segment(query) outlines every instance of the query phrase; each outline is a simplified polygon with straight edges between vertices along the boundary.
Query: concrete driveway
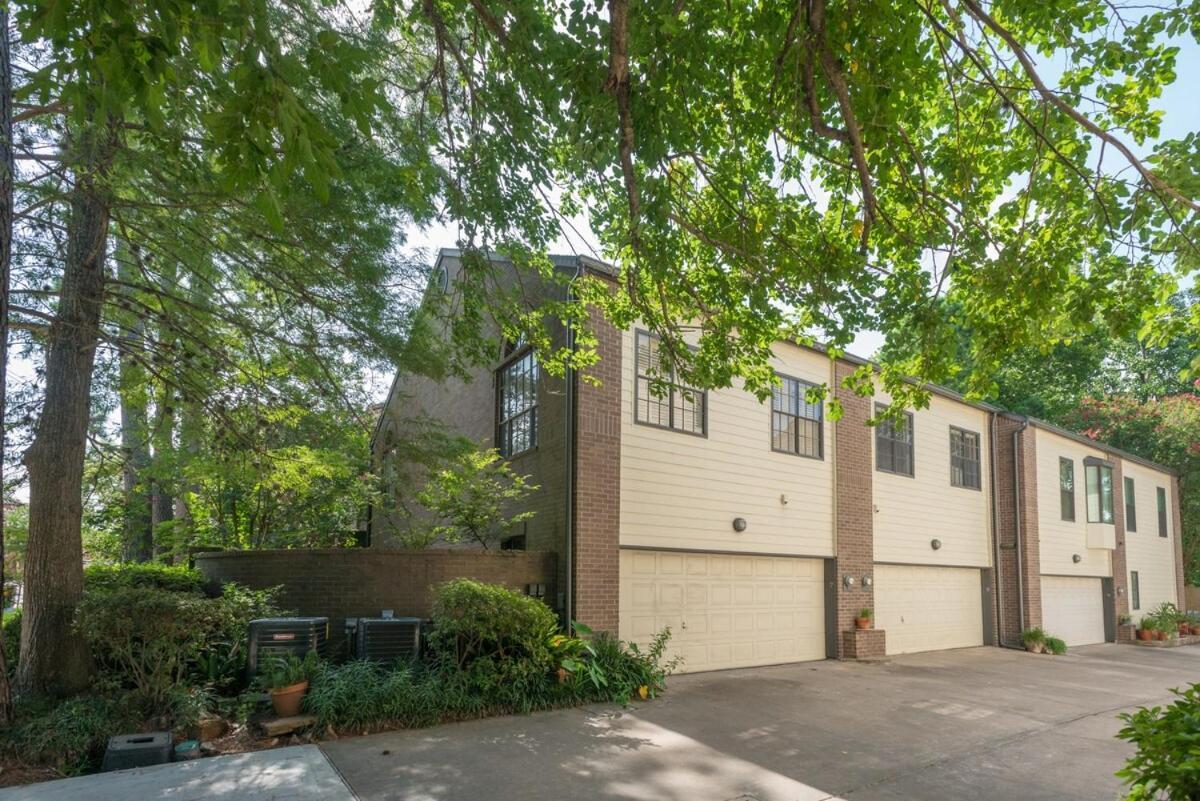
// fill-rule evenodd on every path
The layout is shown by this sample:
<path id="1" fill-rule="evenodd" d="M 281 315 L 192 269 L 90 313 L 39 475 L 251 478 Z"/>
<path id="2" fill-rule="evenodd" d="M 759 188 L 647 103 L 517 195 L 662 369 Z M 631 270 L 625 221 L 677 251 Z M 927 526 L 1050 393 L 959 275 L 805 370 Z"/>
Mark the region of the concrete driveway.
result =
<path id="1" fill-rule="evenodd" d="M 1115 738 L 1118 711 L 1169 700 L 1169 688 L 1200 680 L 1200 648 L 1157 649 L 1101 645 L 1078 648 L 1063 657 L 1038 656 L 990 647 L 898 657 L 878 664 L 823 662 L 676 677 L 665 697 L 624 710 L 601 706 L 340 740 L 324 744 L 322 749 L 362 801 L 614 799 L 656 801 L 813 801 L 831 798 L 989 801 L 993 799 L 1114 799 L 1122 787 L 1114 776 L 1130 749 Z"/>

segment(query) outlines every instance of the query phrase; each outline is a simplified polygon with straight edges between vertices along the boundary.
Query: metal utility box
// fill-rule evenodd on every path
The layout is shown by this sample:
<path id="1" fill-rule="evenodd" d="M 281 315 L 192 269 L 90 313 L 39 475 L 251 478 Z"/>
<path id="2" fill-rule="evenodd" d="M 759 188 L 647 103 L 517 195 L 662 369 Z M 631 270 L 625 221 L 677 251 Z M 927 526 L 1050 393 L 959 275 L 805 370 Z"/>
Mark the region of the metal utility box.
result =
<path id="1" fill-rule="evenodd" d="M 105 772 L 163 764 L 171 761 L 172 745 L 170 732 L 151 732 L 147 733 L 119 735 L 110 738 L 103 758 L 101 770 Z"/>
<path id="2" fill-rule="evenodd" d="M 355 635 L 355 653 L 357 658 L 381 662 L 389 662 L 404 659 L 413 659 L 420 655 L 423 622 L 420 617 L 386 617 L 382 618 L 358 618 Z"/>
<path id="3" fill-rule="evenodd" d="M 247 669 L 250 676 L 256 675 L 263 661 L 278 656 L 294 655 L 301 658 L 314 649 L 323 657 L 327 656 L 329 637 L 329 622 L 327 617 L 287 617 L 252 620 L 249 624 Z"/>

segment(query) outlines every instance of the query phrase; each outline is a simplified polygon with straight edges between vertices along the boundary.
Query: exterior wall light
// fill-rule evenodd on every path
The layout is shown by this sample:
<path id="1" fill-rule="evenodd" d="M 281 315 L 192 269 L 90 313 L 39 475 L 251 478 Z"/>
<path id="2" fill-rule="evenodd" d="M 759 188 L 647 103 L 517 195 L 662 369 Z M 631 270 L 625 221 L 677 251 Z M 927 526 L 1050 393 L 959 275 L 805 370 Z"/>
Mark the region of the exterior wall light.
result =
<path id="1" fill-rule="evenodd" d="M 1082 559 L 1081 555 L 1080 555 L 1076 553 L 1072 555 L 1072 561 L 1075 563 L 1079 563 Z"/>
<path id="2" fill-rule="evenodd" d="M 864 588 L 868 588 L 873 586 L 873 580 L 871 576 L 864 576 L 861 581 Z"/>
<path id="3" fill-rule="evenodd" d="M 844 587 L 848 589 L 853 587 L 855 583 L 855 578 L 848 574 L 843 575 L 843 583 Z"/>
<path id="4" fill-rule="evenodd" d="M 745 518 L 737 517 L 732 520 L 732 526 L 735 532 L 744 532 L 747 527 L 747 522 Z"/>
<path id="5" fill-rule="evenodd" d="M 932 550 L 938 550 L 942 547 L 942 543 L 940 539 L 933 538 L 930 543 Z"/>

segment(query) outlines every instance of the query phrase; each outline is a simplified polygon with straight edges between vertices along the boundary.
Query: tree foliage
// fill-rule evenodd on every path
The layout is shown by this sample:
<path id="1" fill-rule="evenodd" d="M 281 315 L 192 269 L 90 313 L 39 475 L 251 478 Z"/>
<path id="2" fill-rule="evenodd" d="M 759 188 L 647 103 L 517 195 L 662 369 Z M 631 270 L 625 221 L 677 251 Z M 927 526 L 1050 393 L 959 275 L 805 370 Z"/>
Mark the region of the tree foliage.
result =
<path id="1" fill-rule="evenodd" d="M 427 484 L 416 495 L 416 499 L 433 519 L 428 523 L 417 523 L 406 544 L 413 547 L 423 547 L 434 542 L 466 543 L 487 549 L 499 544 L 507 532 L 535 515 L 532 511 L 512 511 L 521 508 L 521 502 L 538 489 L 510 467 L 495 450 L 469 450 L 451 460 L 449 464 L 433 472 Z"/>

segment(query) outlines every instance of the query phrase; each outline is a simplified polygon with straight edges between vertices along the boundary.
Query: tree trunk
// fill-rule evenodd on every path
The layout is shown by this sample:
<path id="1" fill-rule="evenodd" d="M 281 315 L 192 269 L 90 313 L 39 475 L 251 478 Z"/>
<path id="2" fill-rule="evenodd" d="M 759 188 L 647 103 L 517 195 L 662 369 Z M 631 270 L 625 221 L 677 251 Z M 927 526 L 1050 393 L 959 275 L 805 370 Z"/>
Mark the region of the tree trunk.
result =
<path id="1" fill-rule="evenodd" d="M 122 312 L 121 348 L 118 355 L 119 369 L 119 391 L 121 431 L 124 514 L 122 558 L 129 562 L 149 562 L 153 556 L 152 520 L 148 470 L 150 462 L 148 408 L 148 376 L 141 359 L 145 359 L 145 315 L 139 311 L 128 309 Z M 137 270 L 131 262 L 133 256 L 128 247 L 118 244 L 118 272 L 124 286 L 137 282 Z"/>
<path id="2" fill-rule="evenodd" d="M 160 378 L 157 383 L 153 429 L 153 491 L 152 514 L 155 548 L 158 556 L 173 553 L 177 545 L 177 533 L 173 531 L 174 511 L 174 488 L 177 482 L 177 462 L 174 445 L 176 390 L 171 382 L 175 377 L 177 366 L 174 362 L 176 339 L 168 321 L 162 320 L 158 328 L 155 371 Z M 177 291 L 177 271 L 173 265 L 163 265 L 162 281 L 168 291 Z"/>
<path id="3" fill-rule="evenodd" d="M 12 74 L 10 55 L 9 11 L 7 3 L 0 5 L 0 624 L 6 601 L 5 592 L 4 509 L 3 484 L 5 414 L 6 409 L 7 341 L 9 326 L 9 297 L 12 242 L 14 191 L 14 157 L 12 144 Z M 2 624 L 0 626 L 0 727 L 10 726 L 13 716 L 12 697 Z"/>
<path id="4" fill-rule="evenodd" d="M 72 631 L 73 614 L 83 591 L 81 524 L 83 475 L 94 365 L 105 284 L 105 265 L 109 218 L 109 199 L 95 179 L 107 161 L 113 145 L 105 132 L 103 145 L 87 134 L 79 143 L 82 168 L 75 173 L 67 225 L 67 251 L 56 318 L 51 327 L 45 366 L 44 404 L 32 443 L 23 458 L 29 474 L 29 526 L 25 574 L 26 586 L 17 687 L 23 692 L 62 695 L 85 688 L 91 665 L 85 642 Z"/>

